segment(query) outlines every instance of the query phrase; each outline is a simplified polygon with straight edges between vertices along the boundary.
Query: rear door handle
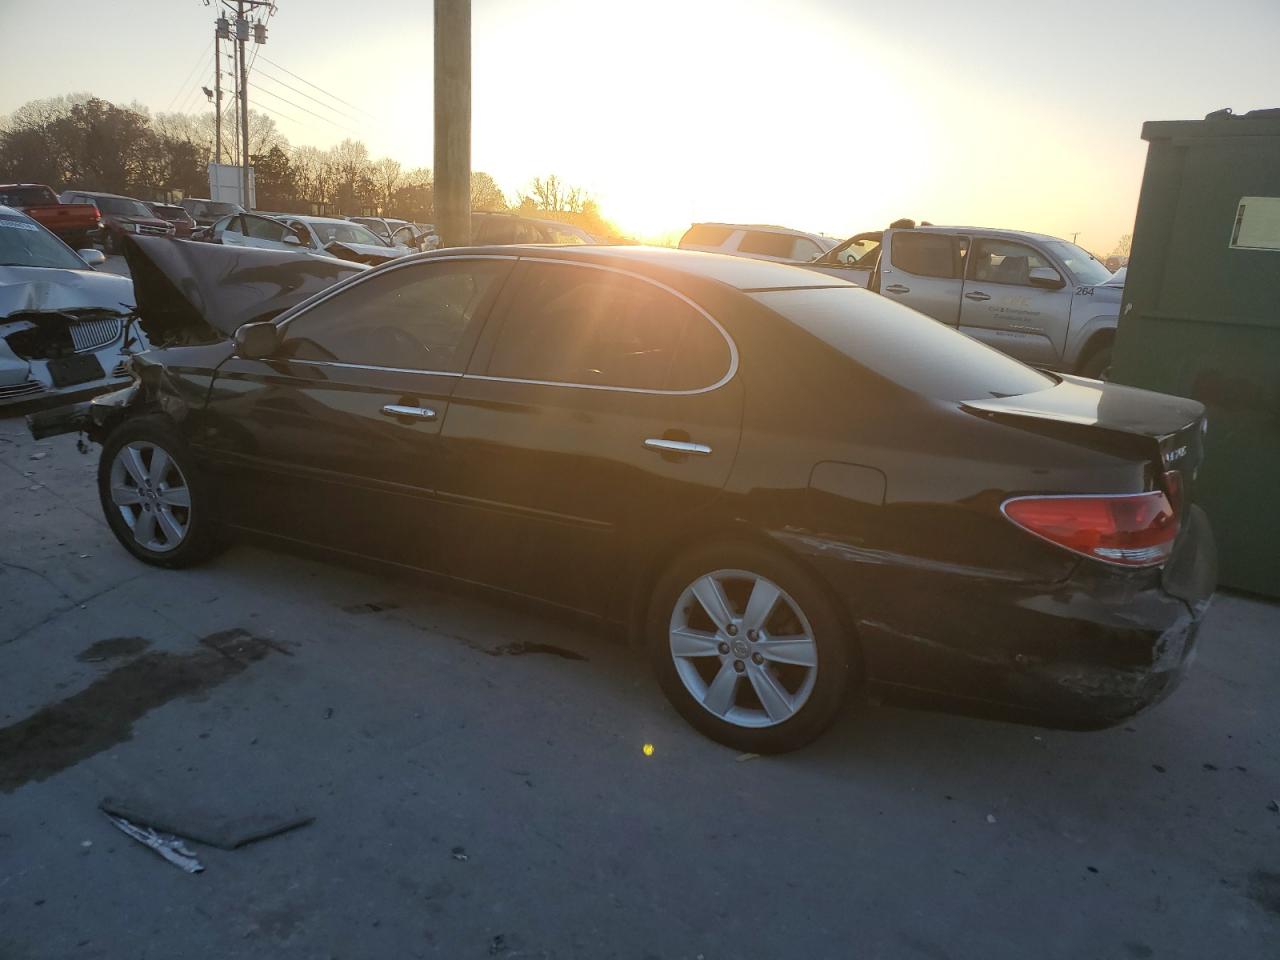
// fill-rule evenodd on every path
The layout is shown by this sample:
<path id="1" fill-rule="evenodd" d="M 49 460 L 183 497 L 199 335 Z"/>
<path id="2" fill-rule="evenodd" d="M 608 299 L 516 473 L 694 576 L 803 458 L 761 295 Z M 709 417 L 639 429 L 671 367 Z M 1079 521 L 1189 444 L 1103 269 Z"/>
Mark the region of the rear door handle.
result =
<path id="1" fill-rule="evenodd" d="M 710 446 L 695 442 L 674 440 L 662 438 L 647 438 L 643 443 L 645 448 L 663 453 L 709 455 L 713 452 Z"/>
<path id="2" fill-rule="evenodd" d="M 964 297 L 973 301 L 987 301 L 991 299 L 991 296 L 981 292 L 975 291 L 964 294 Z"/>
<path id="3" fill-rule="evenodd" d="M 886 293 L 899 294 L 904 294 L 910 292 L 910 288 L 900 284 L 893 284 L 884 288 Z"/>
<path id="4" fill-rule="evenodd" d="M 394 404 L 386 404 L 381 409 L 381 414 L 390 417 L 402 417 L 430 421 L 436 419 L 437 414 L 433 409 L 422 407 Z"/>

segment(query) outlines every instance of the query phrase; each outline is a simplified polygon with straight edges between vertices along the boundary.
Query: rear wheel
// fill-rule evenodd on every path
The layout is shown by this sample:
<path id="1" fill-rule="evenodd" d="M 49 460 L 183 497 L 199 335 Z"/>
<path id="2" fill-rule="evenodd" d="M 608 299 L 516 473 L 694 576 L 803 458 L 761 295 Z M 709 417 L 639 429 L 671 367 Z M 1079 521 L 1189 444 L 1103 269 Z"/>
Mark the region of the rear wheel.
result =
<path id="1" fill-rule="evenodd" d="M 845 629 L 832 601 L 802 568 L 785 557 L 752 544 L 723 544 L 697 549 L 674 563 L 656 586 L 647 620 L 652 663 L 664 693 L 682 716 L 706 736 L 744 752 L 773 753 L 795 749 L 811 741 L 830 725 L 842 706 L 850 672 L 850 656 Z"/>
<path id="2" fill-rule="evenodd" d="M 108 524 L 123 546 L 139 559 L 158 566 L 179 567 L 194 565 L 209 556 L 215 544 L 212 517 L 207 489 L 180 434 L 161 416 L 148 416 L 126 420 L 109 435 L 104 444 L 98 472 L 100 498 Z"/>
<path id="3" fill-rule="evenodd" d="M 1091 379 L 1104 380 L 1109 379 L 1112 359 L 1112 343 L 1106 343 L 1093 349 L 1081 364 L 1079 370 L 1080 375 Z"/>

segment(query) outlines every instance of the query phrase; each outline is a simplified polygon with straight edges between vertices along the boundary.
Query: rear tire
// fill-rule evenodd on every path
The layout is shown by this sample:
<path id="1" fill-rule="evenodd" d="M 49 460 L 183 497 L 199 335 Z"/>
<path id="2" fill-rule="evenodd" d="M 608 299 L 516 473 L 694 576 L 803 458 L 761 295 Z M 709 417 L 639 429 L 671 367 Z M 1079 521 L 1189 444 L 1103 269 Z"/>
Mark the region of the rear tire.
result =
<path id="1" fill-rule="evenodd" d="M 645 622 L 652 665 L 665 695 L 684 719 L 709 738 L 740 751 L 765 754 L 792 751 L 812 741 L 834 721 L 844 704 L 852 668 L 848 633 L 833 601 L 807 571 L 780 553 L 747 542 L 722 542 L 695 549 L 676 560 L 655 585 Z"/>
<path id="2" fill-rule="evenodd" d="M 1079 369 L 1079 375 L 1089 378 L 1099 380 L 1109 379 L 1112 356 L 1112 343 L 1106 343 L 1092 350 L 1081 363 Z"/>
<path id="3" fill-rule="evenodd" d="M 184 439 L 170 421 L 158 414 L 127 419 L 113 430 L 104 442 L 98 470 L 100 500 L 110 528 L 125 549 L 144 562 L 165 568 L 180 568 L 195 565 L 210 557 L 217 545 L 210 491 Z"/>

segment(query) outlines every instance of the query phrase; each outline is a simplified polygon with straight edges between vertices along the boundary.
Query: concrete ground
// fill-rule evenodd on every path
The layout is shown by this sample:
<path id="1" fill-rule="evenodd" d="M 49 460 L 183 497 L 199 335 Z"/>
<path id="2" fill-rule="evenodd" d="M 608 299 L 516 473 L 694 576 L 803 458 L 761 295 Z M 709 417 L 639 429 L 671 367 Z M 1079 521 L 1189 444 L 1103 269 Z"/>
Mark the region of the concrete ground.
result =
<path id="1" fill-rule="evenodd" d="M 1168 701 L 1122 728 L 1100 733 L 1067 733 L 883 707 L 852 709 L 821 741 L 796 755 L 745 760 L 695 734 L 667 707 L 638 656 L 578 626 L 495 603 L 242 545 L 197 571 L 169 572 L 142 566 L 117 546 L 101 518 L 94 485 L 96 454 L 78 454 L 73 436 L 34 444 L 17 418 L 0 425 L 0 958 L 636 958 L 1275 958 L 1280 926 L 1280 607 L 1224 595 L 1212 611 L 1186 684 Z M 193 843 L 206 872 L 189 876 L 117 831 L 96 808 L 103 795 L 143 792 L 224 812 L 303 809 L 315 823 L 231 852 Z M 549 651 L 521 656 L 519 643 L 548 644 Z"/>

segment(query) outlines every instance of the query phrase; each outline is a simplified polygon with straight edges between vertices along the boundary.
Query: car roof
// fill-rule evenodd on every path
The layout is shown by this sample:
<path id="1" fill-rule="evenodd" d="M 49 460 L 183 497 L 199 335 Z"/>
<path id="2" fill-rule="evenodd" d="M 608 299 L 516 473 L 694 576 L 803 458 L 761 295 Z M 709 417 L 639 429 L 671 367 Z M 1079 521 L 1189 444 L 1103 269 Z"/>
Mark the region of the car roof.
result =
<path id="1" fill-rule="evenodd" d="M 107 198 L 126 199 L 141 203 L 143 202 L 134 197 L 103 192 L 88 191 L 77 189 L 70 189 L 65 192 L 87 196 Z"/>
<path id="2" fill-rule="evenodd" d="M 474 255 L 493 257 L 501 252 L 517 257 L 590 263 L 626 269 L 656 278 L 675 273 L 712 280 L 743 291 L 750 291 L 818 287 L 857 286 L 844 280 L 789 264 L 674 248 L 633 245 L 621 246 L 585 244 L 568 246 L 540 245 L 512 245 L 452 248 L 415 255 L 395 261 L 402 264 L 407 259 L 431 260 L 454 255 Z"/>
<path id="3" fill-rule="evenodd" d="M 962 231 L 1015 238 L 1032 239 L 1044 241 L 1061 241 L 1061 238 L 1039 233 L 1005 228 L 999 228 L 968 226 L 948 226 L 932 224 L 928 226 L 919 226 L 908 228 L 893 228 L 897 229 L 908 229 L 921 232 L 941 232 L 946 233 Z"/>
<path id="4" fill-rule="evenodd" d="M 345 218 L 335 217 L 325 217 L 296 214 L 276 214 L 272 216 L 289 217 L 307 223 L 319 223 L 348 224 L 354 221 Z"/>

